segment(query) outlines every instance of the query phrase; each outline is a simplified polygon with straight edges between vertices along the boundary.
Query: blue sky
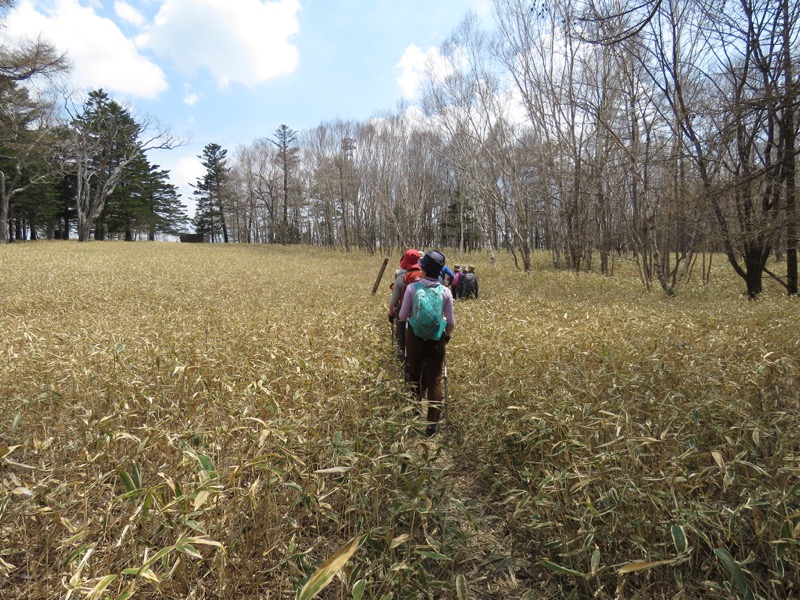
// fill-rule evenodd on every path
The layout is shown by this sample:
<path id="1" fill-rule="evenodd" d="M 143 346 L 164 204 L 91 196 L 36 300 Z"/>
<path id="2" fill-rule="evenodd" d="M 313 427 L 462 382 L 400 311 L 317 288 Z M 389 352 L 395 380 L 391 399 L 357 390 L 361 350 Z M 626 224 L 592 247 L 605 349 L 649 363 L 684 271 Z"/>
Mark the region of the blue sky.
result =
<path id="1" fill-rule="evenodd" d="M 299 131 L 336 119 L 364 121 L 382 112 L 395 110 L 401 100 L 415 102 L 416 82 L 426 60 L 455 29 L 468 10 L 489 22 L 491 0 L 17 0 L 5 20 L 0 39 L 43 36 L 69 55 L 73 65 L 69 84 L 80 91 L 102 88 L 137 114 L 155 118 L 174 133 L 191 139 L 184 147 L 150 156 L 152 161 L 170 170 L 186 204 L 190 204 L 191 184 L 204 172 L 197 157 L 208 142 L 218 143 L 233 154 L 235 148 L 261 137 L 271 137 L 281 123 Z"/>

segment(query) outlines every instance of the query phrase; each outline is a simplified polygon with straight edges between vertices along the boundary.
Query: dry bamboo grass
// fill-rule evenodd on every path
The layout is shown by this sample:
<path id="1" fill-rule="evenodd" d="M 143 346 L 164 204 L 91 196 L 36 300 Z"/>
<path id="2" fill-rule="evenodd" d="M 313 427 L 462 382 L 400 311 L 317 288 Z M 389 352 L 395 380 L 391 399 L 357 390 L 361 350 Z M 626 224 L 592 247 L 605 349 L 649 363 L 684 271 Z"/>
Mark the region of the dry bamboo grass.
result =
<path id="1" fill-rule="evenodd" d="M 356 535 L 361 547 L 322 595 L 329 598 L 524 597 L 669 598 L 796 597 L 800 519 L 799 305 L 776 292 L 758 304 L 741 300 L 721 266 L 711 287 L 687 286 L 677 299 L 644 292 L 626 269 L 613 278 L 555 272 L 541 259 L 532 278 L 518 276 L 504 257 L 494 272 L 482 255 L 471 256 L 481 279 L 481 300 L 457 304 L 458 328 L 448 351 L 451 429 L 436 441 L 419 435 L 392 353 L 385 307 L 387 276 L 377 297 L 369 295 L 380 258 L 305 248 L 205 245 L 41 242 L 0 246 L 3 294 L 0 396 L 0 583 L 3 598 L 291 598 L 320 564 Z"/>

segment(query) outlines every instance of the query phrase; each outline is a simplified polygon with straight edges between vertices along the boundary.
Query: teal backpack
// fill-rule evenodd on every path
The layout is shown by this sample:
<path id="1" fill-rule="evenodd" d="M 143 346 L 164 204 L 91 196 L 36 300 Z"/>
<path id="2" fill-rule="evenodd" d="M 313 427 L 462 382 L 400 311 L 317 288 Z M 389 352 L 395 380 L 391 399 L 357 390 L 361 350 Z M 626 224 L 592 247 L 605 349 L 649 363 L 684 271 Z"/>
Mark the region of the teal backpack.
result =
<path id="1" fill-rule="evenodd" d="M 421 282 L 413 284 L 415 288 L 413 298 L 412 314 L 409 318 L 409 323 L 415 335 L 424 340 L 431 340 L 435 341 L 441 338 L 446 326 L 446 321 L 443 316 L 443 295 L 445 287 L 439 283 L 428 286 Z"/>

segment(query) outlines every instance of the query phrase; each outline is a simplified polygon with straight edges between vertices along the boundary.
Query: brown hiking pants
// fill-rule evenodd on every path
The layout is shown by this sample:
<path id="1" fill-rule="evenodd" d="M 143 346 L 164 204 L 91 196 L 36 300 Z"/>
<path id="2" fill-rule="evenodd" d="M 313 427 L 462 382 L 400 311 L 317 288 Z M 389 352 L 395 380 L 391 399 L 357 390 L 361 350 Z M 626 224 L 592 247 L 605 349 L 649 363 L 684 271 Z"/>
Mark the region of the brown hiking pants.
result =
<path id="1" fill-rule="evenodd" d="M 427 393 L 428 406 L 427 421 L 434 423 L 438 422 L 442 406 L 443 395 L 442 378 L 446 347 L 446 343 L 444 337 L 437 341 L 423 340 L 415 335 L 409 326 L 406 331 L 406 354 L 411 388 L 416 395 L 418 400 L 422 401 L 422 379 L 424 371 Z"/>

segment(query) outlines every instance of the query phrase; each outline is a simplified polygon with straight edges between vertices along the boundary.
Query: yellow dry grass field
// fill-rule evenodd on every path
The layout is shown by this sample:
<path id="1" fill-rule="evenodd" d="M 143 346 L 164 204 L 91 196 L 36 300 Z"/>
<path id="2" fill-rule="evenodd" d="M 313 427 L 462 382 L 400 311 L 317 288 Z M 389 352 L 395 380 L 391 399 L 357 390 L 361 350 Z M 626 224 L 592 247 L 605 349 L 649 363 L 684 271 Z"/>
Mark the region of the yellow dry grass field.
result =
<path id="1" fill-rule="evenodd" d="M 425 437 L 394 357 L 385 306 L 397 252 L 376 295 L 370 294 L 382 257 L 307 248 L 139 243 L 33 242 L 0 246 L 0 597 L 6 599 L 125 598 L 460 598 L 795 598 L 799 596 L 800 482 L 800 324 L 798 303 L 768 284 L 765 298 L 755 303 L 740 298 L 738 283 L 718 256 L 708 287 L 695 279 L 683 284 L 676 299 L 643 289 L 631 264 L 619 258 L 614 277 L 557 272 L 539 255 L 531 277 L 523 276 L 503 254 L 493 270 L 485 253 L 469 256 L 481 280 L 480 300 L 456 303 L 457 328 L 448 349 L 447 428 L 434 438 Z"/>

